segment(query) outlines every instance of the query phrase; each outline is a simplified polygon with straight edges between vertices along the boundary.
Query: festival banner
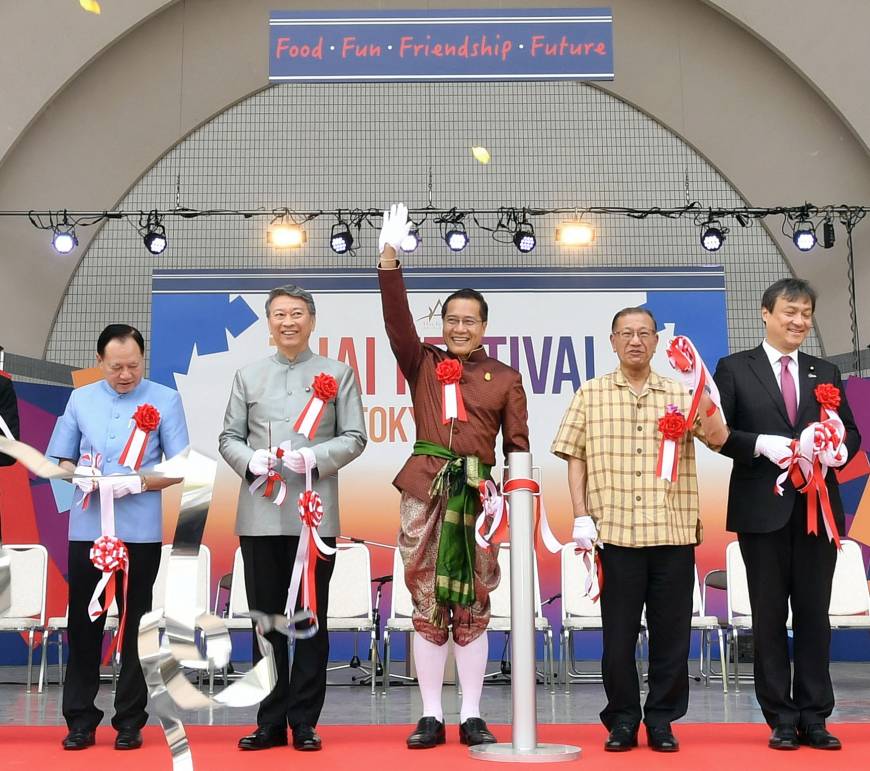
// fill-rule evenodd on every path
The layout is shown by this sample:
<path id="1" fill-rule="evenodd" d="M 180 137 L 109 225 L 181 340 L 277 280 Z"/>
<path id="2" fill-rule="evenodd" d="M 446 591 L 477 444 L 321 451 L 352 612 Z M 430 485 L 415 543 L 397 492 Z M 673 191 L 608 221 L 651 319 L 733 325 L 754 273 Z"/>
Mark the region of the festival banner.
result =
<path id="1" fill-rule="evenodd" d="M 274 11 L 270 14 L 269 75 L 270 81 L 485 80 L 613 80 L 614 74 L 612 15 L 609 8 L 559 9 L 414 10 L 388 11 Z"/>
<path id="2" fill-rule="evenodd" d="M 372 269 L 292 270 L 280 271 L 154 271 L 150 378 L 180 390 L 195 450 L 217 459 L 218 437 L 235 370 L 272 353 L 264 305 L 268 290 L 283 284 L 299 284 L 313 293 L 317 307 L 317 324 L 310 343 L 314 352 L 342 360 L 356 371 L 365 411 L 369 443 L 362 456 L 339 472 L 342 535 L 389 544 L 396 544 L 399 496 L 390 482 L 410 454 L 415 438 L 411 400 L 384 333 L 376 272 Z M 539 468 L 550 522 L 557 539 L 569 541 L 573 520 L 566 480 L 566 463 L 549 453 L 550 444 L 574 392 L 586 379 L 609 372 L 618 364 L 609 339 L 612 316 L 624 306 L 645 306 L 657 317 L 660 338 L 653 366 L 661 374 L 672 375 L 665 351 L 675 334 L 688 335 L 711 366 L 728 352 L 724 276 L 721 266 L 647 269 L 405 269 L 410 305 L 421 339 L 441 345 L 441 308 L 444 298 L 457 287 L 472 286 L 484 293 L 489 305 L 489 322 L 484 343 L 490 355 L 521 371 L 528 396 L 531 449 L 535 466 Z M 700 573 L 721 565 L 725 548 L 724 507 L 730 462 L 699 445 L 698 463 L 706 541 L 699 551 Z M 214 576 L 229 571 L 237 540 L 232 532 L 240 480 L 221 459 L 205 540 L 211 548 Z M 542 551 L 539 556 L 543 598 L 559 593 L 559 557 Z M 373 576 L 391 571 L 392 551 L 373 547 Z M 167 510 L 167 528 L 174 514 Z M 557 621 L 558 603 L 551 607 Z"/>

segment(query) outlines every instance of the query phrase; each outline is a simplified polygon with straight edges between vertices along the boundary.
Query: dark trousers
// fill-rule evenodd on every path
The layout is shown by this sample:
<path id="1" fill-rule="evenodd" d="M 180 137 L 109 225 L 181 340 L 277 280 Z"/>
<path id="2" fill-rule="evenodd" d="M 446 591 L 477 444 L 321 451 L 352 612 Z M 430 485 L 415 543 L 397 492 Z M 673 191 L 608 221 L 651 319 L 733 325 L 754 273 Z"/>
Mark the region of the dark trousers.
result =
<path id="1" fill-rule="evenodd" d="M 94 590 L 102 575 L 92 564 L 88 554 L 93 542 L 70 541 L 68 552 L 68 576 L 69 596 L 68 625 L 69 659 L 63 693 L 63 713 L 69 729 L 95 730 L 104 713 L 93 704 L 98 693 L 105 613 L 92 623 L 88 614 L 88 605 Z M 142 728 L 146 723 L 148 694 L 138 655 L 138 632 L 140 619 L 152 607 L 152 591 L 159 567 L 161 543 L 127 543 L 130 560 L 127 594 L 127 609 L 120 670 L 114 702 L 115 710 L 111 725 L 117 730 Z M 116 593 L 119 612 L 124 612 L 123 574 L 115 573 Z"/>
<path id="2" fill-rule="evenodd" d="M 753 625 L 755 691 L 768 725 L 796 725 L 801 727 L 824 722 L 834 708 L 834 695 L 829 670 L 831 632 L 828 613 L 836 558 L 836 548 L 829 540 L 820 520 L 818 526 L 819 535 L 806 534 L 806 497 L 799 494 L 789 522 L 780 530 L 769 533 L 739 533 L 738 540 L 746 567 Z M 792 611 L 794 670 L 793 679 L 789 655 L 786 625 L 790 600 Z"/>
<path id="3" fill-rule="evenodd" d="M 334 556 L 316 560 L 315 577 L 319 630 L 312 638 L 295 640 L 292 674 L 289 667 L 287 637 L 278 632 L 272 632 L 265 636 L 274 648 L 277 679 L 276 687 L 260 704 L 257 718 L 258 726 L 274 728 L 288 725 L 292 728 L 302 725 L 316 726 L 324 703 L 329 647 L 327 620 L 329 583 L 334 567 Z M 250 608 L 271 614 L 283 614 L 299 539 L 293 536 L 239 536 L 244 563 L 247 597 Z M 253 663 L 260 660 L 261 656 L 254 636 L 253 649 Z M 335 546 L 335 538 L 322 538 L 327 545 Z"/>
<path id="4" fill-rule="evenodd" d="M 608 704 L 600 714 L 603 724 L 610 730 L 620 722 L 638 726 L 641 718 L 639 685 L 635 661 L 635 652 L 644 604 L 649 638 L 648 694 L 643 711 L 643 721 L 649 728 L 665 725 L 687 713 L 689 689 L 688 665 L 694 580 L 694 546 L 664 546 L 629 548 L 607 544 L 600 552 L 604 576 L 601 603 L 603 631 L 602 673 Z"/>

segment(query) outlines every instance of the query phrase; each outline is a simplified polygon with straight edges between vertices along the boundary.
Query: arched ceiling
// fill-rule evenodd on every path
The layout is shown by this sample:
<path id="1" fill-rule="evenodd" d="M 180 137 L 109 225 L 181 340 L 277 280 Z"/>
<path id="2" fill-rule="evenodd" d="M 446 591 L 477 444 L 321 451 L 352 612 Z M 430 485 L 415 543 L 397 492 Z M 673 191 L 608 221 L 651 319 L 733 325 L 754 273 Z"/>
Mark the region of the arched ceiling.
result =
<path id="1" fill-rule="evenodd" d="M 311 3 L 220 0 L 104 0 L 100 17 L 83 13 L 75 0 L 33 0 L 0 5 L 0 29 L 11 30 L 0 53 L 3 117 L 0 123 L 0 209 L 54 208 L 109 209 L 155 161 L 189 131 L 266 84 L 267 13 L 274 7 L 311 7 Z M 762 4 L 741 0 L 612 0 L 616 33 L 616 79 L 605 89 L 651 114 L 703 153 L 752 204 L 870 202 L 870 110 L 864 85 L 870 54 L 858 36 L 870 23 L 870 4 L 854 0 L 827 2 L 823 19 L 811 0 L 771 0 Z M 9 351 L 41 356 L 58 304 L 93 231 L 84 234 L 76 254 L 61 258 L 50 249 L 47 238 L 25 222 L 0 218 L 0 328 Z M 818 315 L 829 353 L 849 347 L 842 245 L 823 254 L 796 255 L 785 238 L 772 231 L 796 271 L 816 282 L 823 292 Z M 859 260 L 858 295 L 870 295 L 869 259 Z M 391 7 L 456 7 L 464 4 L 398 2 Z M 870 239 L 856 230 L 856 253 L 861 256 Z M 515 3 L 519 7 L 560 5 L 548 1 Z M 463 7 L 504 6 L 480 1 Z M 341 3 L 319 3 L 319 7 L 348 7 Z M 360 3 L 360 7 L 386 7 L 384 3 Z M 728 245 L 740 248 L 737 236 Z"/>

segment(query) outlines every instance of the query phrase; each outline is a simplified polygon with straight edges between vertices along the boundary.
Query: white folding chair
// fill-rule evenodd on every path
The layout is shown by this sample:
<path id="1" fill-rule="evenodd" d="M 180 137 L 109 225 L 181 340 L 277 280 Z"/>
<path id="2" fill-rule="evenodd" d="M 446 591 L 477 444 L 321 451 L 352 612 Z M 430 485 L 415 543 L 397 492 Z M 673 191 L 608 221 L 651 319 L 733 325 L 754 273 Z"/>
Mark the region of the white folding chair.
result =
<path id="1" fill-rule="evenodd" d="M 861 548 L 857 541 L 843 540 L 837 558 L 833 580 L 829 613 L 831 628 L 840 630 L 851 629 L 870 629 L 870 591 L 864 566 Z"/>
<path id="2" fill-rule="evenodd" d="M 10 559 L 10 607 L 0 615 L 0 632 L 28 632 L 28 657 L 26 681 L 26 692 L 31 693 L 34 637 L 35 632 L 44 628 L 45 617 L 48 554 L 44 546 L 37 544 L 4 544 Z"/>
<path id="3" fill-rule="evenodd" d="M 152 609 L 162 608 L 165 616 L 182 619 L 188 618 L 191 614 L 195 617 L 210 610 L 210 551 L 207 546 L 201 544 L 197 556 L 175 558 L 177 562 L 173 569 L 172 578 L 173 583 L 170 585 L 169 559 L 172 548 L 172 544 L 164 544 L 161 549 L 161 553 L 157 576 L 152 589 Z"/>
<path id="4" fill-rule="evenodd" d="M 390 687 L 391 643 L 391 633 L 396 632 L 405 633 L 408 647 L 410 643 L 410 635 L 414 630 L 412 619 L 413 611 L 413 604 L 411 596 L 404 579 L 404 564 L 398 547 L 394 552 L 392 575 L 392 586 L 390 606 L 384 627 L 383 640 L 384 671 L 383 678 L 383 687 L 385 695 Z M 412 681 L 413 678 L 401 675 L 393 675 L 399 679 Z"/>
<path id="5" fill-rule="evenodd" d="M 58 685 L 62 685 L 64 681 L 64 671 L 63 662 L 64 648 L 63 635 L 68 629 L 68 606 L 64 616 L 49 617 L 44 628 L 40 669 L 39 673 L 38 692 L 42 693 L 44 683 L 48 685 L 48 655 L 51 644 L 55 645 L 57 653 Z M 104 634 L 112 635 L 116 634 L 119 628 L 119 621 L 117 601 L 114 597 L 105 620 Z M 112 662 L 112 690 L 114 693 L 117 677 L 117 666 L 114 656 Z"/>
<path id="6" fill-rule="evenodd" d="M 511 589 L 510 544 L 501 544 L 498 555 L 498 562 L 500 570 L 500 580 L 498 586 L 490 595 L 490 608 L 491 616 L 487 628 L 487 632 L 504 632 L 506 640 L 511 630 Z M 553 641 L 552 628 L 548 619 L 543 615 L 542 610 L 537 560 L 535 555 L 534 566 L 534 617 L 535 631 L 543 636 L 544 646 L 544 670 L 543 675 L 544 682 L 552 691 L 555 687 L 555 678 L 553 656 Z M 502 674 L 500 671 L 486 676 L 490 677 Z"/>
<path id="7" fill-rule="evenodd" d="M 370 554 L 365 544 L 339 544 L 335 559 L 335 564 L 329 587 L 329 607 L 327 617 L 327 628 L 329 632 L 352 632 L 354 636 L 354 654 L 349 664 L 331 667 L 327 671 L 345 668 L 355 668 L 367 672 L 366 668 L 361 666 L 358 654 L 359 647 L 359 633 L 368 631 L 370 638 L 369 651 L 371 691 L 375 695 L 378 657 L 376 634 L 372 611 Z"/>
<path id="8" fill-rule="evenodd" d="M 579 672 L 574 657 L 574 634 L 581 632 L 602 632 L 602 624 L 600 602 L 591 600 L 599 594 L 598 580 L 594 565 L 592 567 L 592 587 L 588 597 L 584 591 L 589 572 L 580 554 L 575 553 L 575 544 L 567 543 L 561 551 L 561 591 L 562 597 L 560 661 L 560 669 L 562 680 L 567 691 L 572 680 L 583 682 L 601 682 L 601 673 Z"/>
<path id="9" fill-rule="evenodd" d="M 697 565 L 694 572 L 693 605 L 691 624 L 692 631 L 701 631 L 699 662 L 699 670 L 705 682 L 705 686 L 709 686 L 711 647 L 712 640 L 711 636 L 713 632 L 717 633 L 721 665 L 723 674 L 722 683 L 724 694 L 728 691 L 725 660 L 725 648 L 723 632 L 717 616 L 707 615 L 700 589 Z"/>

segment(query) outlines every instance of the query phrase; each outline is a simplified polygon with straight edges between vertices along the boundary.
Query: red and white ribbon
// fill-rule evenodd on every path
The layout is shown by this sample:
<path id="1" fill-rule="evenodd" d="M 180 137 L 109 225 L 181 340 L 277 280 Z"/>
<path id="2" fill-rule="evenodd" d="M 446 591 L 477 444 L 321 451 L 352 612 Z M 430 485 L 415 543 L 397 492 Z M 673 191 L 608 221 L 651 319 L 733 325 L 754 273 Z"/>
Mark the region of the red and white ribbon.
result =
<path id="1" fill-rule="evenodd" d="M 476 521 L 475 530 L 475 539 L 478 546 L 485 549 L 490 549 L 495 541 L 496 546 L 506 536 L 508 529 L 507 507 L 503 496 L 499 494 L 498 488 L 494 482 L 490 480 L 480 483 L 480 493 L 482 509 Z M 489 520 L 489 526 L 487 529 L 487 520 Z"/>
<path id="2" fill-rule="evenodd" d="M 287 486 L 285 481 L 276 468 L 271 467 L 271 463 L 267 474 L 259 475 L 249 486 L 249 492 L 253 495 L 263 487 L 262 496 L 271 500 L 277 506 L 281 506 L 286 498 Z M 291 450 L 291 444 L 289 441 L 283 443 L 276 448 L 269 448 L 278 460 L 278 469 L 283 465 L 282 460 L 285 454 Z M 273 497 L 276 486 L 279 492 Z"/>
<path id="3" fill-rule="evenodd" d="M 298 498 L 299 515 L 302 523 L 297 550 L 290 581 L 285 612 L 289 619 L 295 612 L 297 599 L 301 599 L 302 610 L 310 610 L 313 620 L 316 624 L 317 608 L 315 573 L 317 560 L 335 554 L 336 548 L 328 546 L 319 535 L 318 529 L 323 517 L 323 507 L 321 497 L 312 487 L 312 470 L 315 464 L 314 453 L 302 453 L 305 460 L 306 489 Z"/>
<path id="4" fill-rule="evenodd" d="M 467 415 L 460 387 L 458 383 L 442 383 L 442 423 L 447 424 L 451 419 L 456 419 L 464 422 L 467 421 Z"/>
<path id="5" fill-rule="evenodd" d="M 823 411 L 828 415 L 827 420 L 811 423 L 802 431 L 799 439 L 793 442 L 791 454 L 782 460 L 779 465 L 785 470 L 776 479 L 775 492 L 782 496 L 785 480 L 790 478 L 796 489 L 807 496 L 807 534 L 818 534 L 819 511 L 828 537 L 839 550 L 840 541 L 825 479 L 828 469 L 833 466 L 839 466 L 846 460 L 845 429 L 841 419 L 835 411 L 827 409 Z"/>
<path id="6" fill-rule="evenodd" d="M 135 471 L 139 470 L 142 462 L 150 433 L 158 428 L 161 414 L 151 404 L 143 404 L 138 406 L 130 422 L 132 428 L 131 433 L 119 458 L 120 465 L 125 466 Z"/>
<path id="7" fill-rule="evenodd" d="M 663 434 L 659 447 L 656 471 L 657 477 L 672 483 L 677 479 L 679 464 L 679 445 L 690 424 L 682 414 L 676 405 L 670 404 L 666 408 L 666 413 L 658 422 L 659 431 Z"/>
<path id="8" fill-rule="evenodd" d="M 536 542 L 539 537 L 547 550 L 553 554 L 561 552 L 563 545 L 555 536 L 550 527 L 542 494 L 539 483 L 531 479 L 523 478 L 509 479 L 503 486 L 504 495 L 508 495 L 513 492 L 523 490 L 532 492 L 535 498 Z"/>
<path id="9" fill-rule="evenodd" d="M 91 450 L 91 452 L 85 453 L 80 457 L 78 466 L 85 466 L 90 467 L 93 471 L 94 478 L 101 476 L 101 470 L 103 459 L 102 454 Z M 86 509 L 90 505 L 91 495 L 91 491 L 87 492 L 83 492 L 81 504 L 82 509 Z"/>
<path id="10" fill-rule="evenodd" d="M 677 372 L 679 380 L 689 389 L 693 396 L 689 411 L 686 419 L 689 426 L 693 426 L 701 396 L 706 389 L 709 393 L 712 400 L 721 412 L 721 398 L 715 382 L 698 351 L 688 336 L 677 335 L 670 341 L 667 351 L 667 357 L 671 367 Z"/>
<path id="11" fill-rule="evenodd" d="M 326 373 L 320 373 L 314 379 L 312 385 L 313 393 L 294 424 L 294 430 L 310 439 L 314 438 L 324 414 L 327 402 L 336 398 L 338 390 L 338 383 L 334 377 Z"/>

